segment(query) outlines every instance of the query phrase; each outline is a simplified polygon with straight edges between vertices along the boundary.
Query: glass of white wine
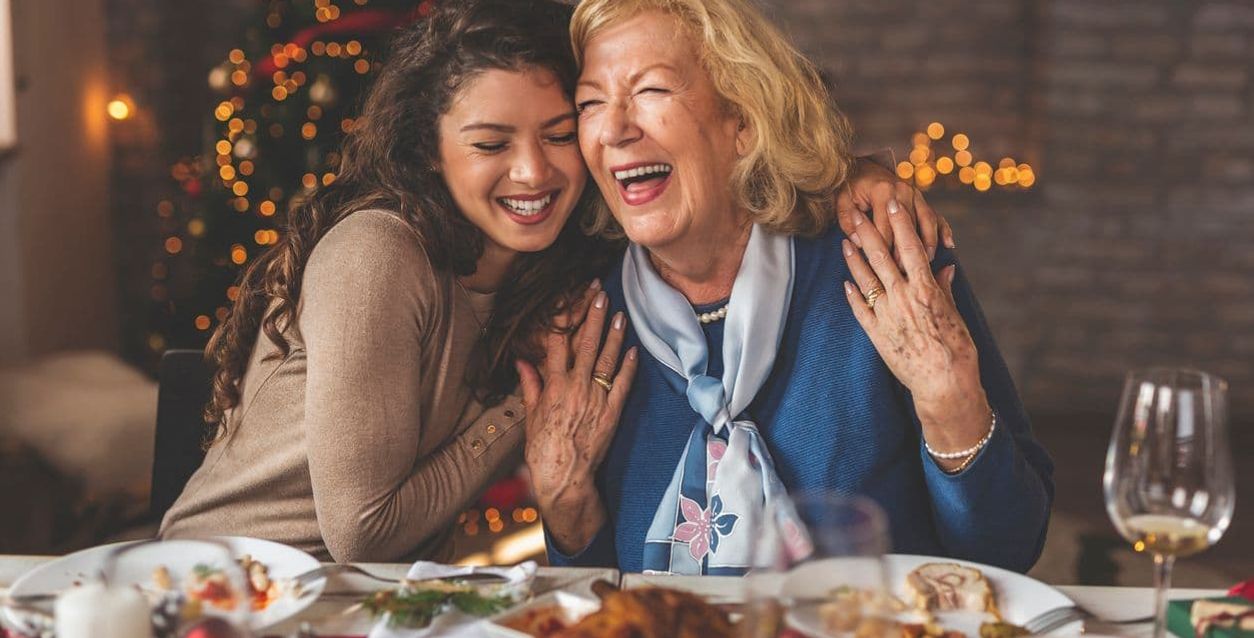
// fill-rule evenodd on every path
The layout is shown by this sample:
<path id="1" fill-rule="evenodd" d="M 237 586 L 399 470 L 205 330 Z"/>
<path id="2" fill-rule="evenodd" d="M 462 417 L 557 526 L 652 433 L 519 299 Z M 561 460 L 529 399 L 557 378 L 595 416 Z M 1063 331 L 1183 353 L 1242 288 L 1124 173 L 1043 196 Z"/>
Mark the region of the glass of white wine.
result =
<path id="1" fill-rule="evenodd" d="M 1226 381 L 1196 369 L 1154 368 L 1129 372 L 1126 379 L 1119 412 L 1108 451 L 1104 476 L 1105 503 L 1114 525 L 1138 552 L 1152 553 L 1155 567 L 1155 638 L 1164 637 L 1166 601 L 1174 559 L 1204 551 L 1220 539 L 1231 521 L 1236 496 L 1227 430 Z"/>

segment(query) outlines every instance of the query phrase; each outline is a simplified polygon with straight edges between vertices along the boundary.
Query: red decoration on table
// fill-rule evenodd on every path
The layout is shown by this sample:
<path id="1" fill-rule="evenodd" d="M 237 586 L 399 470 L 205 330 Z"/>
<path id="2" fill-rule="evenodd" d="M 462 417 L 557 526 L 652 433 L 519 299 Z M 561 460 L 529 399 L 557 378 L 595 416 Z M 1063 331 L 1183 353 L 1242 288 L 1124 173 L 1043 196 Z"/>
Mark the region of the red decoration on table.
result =
<path id="1" fill-rule="evenodd" d="M 1247 580 L 1232 587 L 1228 592 L 1229 596 L 1246 598 L 1248 600 L 1254 601 L 1254 580 Z"/>

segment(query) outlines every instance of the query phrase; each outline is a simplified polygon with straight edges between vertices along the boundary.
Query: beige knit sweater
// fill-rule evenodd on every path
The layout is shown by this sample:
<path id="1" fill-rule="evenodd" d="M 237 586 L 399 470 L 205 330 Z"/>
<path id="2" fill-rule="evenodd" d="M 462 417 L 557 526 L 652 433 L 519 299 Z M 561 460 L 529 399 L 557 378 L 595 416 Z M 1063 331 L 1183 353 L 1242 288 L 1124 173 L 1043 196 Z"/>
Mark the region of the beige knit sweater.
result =
<path id="1" fill-rule="evenodd" d="M 451 530 L 458 516 L 494 478 L 520 458 L 524 411 L 516 396 L 487 411 L 474 400 L 464 378 L 469 355 L 491 310 L 492 296 L 464 291 L 449 273 L 433 270 L 415 233 L 397 215 L 374 209 L 351 214 L 326 234 L 312 252 L 304 276 L 296 331 L 287 331 L 293 348 L 288 356 L 274 359 L 278 349 L 264 336 L 259 338 L 243 380 L 241 404 L 231 412 L 229 437 L 210 448 L 206 459 L 162 521 L 162 538 L 217 534 L 247 535 L 288 543 L 325 560 L 348 561 L 445 560 L 451 555 Z"/>

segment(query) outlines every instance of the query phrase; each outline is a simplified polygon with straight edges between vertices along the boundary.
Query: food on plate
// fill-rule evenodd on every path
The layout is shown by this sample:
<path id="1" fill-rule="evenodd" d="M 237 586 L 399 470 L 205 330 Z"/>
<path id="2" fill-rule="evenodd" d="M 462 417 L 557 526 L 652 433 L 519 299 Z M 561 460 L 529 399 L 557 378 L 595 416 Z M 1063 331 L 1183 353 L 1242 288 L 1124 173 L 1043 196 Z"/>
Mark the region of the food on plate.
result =
<path id="1" fill-rule="evenodd" d="M 152 572 L 152 589 L 159 597 L 176 590 L 185 595 L 185 605 L 181 615 L 185 618 L 194 618 L 199 616 L 203 606 L 225 611 L 234 610 L 240 599 L 227 574 L 222 568 L 200 562 L 187 574 L 179 588 L 174 586 L 174 579 L 165 565 L 158 565 Z M 246 595 L 254 611 L 264 610 L 277 600 L 288 595 L 296 597 L 301 593 L 300 585 L 290 579 L 272 579 L 265 564 L 246 554 L 237 560 L 246 577 Z"/>
<path id="2" fill-rule="evenodd" d="M 566 628 L 565 614 L 559 605 L 547 605 L 526 610 L 514 617 L 501 623 L 505 626 L 537 638 L 550 638 Z"/>
<path id="3" fill-rule="evenodd" d="M 635 638 L 729 638 L 734 635 L 735 627 L 723 612 L 694 594 L 660 587 L 643 588 L 609 592 L 603 596 L 601 609 L 587 616 L 573 626 L 555 634 L 559 638 L 577 638 L 611 636 L 631 636 Z"/>
<path id="4" fill-rule="evenodd" d="M 885 593 L 867 589 L 863 589 L 847 586 L 841 586 L 828 592 L 828 601 L 819 605 L 818 612 L 825 629 L 829 632 L 846 632 L 853 631 L 862 623 L 865 614 L 884 615 L 899 613 L 907 609 L 907 605 L 895 597 Z"/>
<path id="5" fill-rule="evenodd" d="M 952 563 L 928 563 L 918 567 L 907 575 L 906 586 L 912 597 L 916 608 L 924 612 L 962 610 L 990 613 L 998 620 L 1002 620 L 991 585 L 985 576 L 977 569 Z"/>
<path id="6" fill-rule="evenodd" d="M 405 584 L 398 588 L 381 590 L 369 595 L 359 605 L 376 617 L 386 615 L 389 626 L 414 629 L 426 627 L 438 615 L 454 609 L 472 616 L 485 617 L 501 612 L 517 602 L 510 594 L 483 594 L 468 584 L 459 585 L 435 581 L 417 586 Z"/>
<path id="7" fill-rule="evenodd" d="M 1030 635 L 1029 631 L 1022 627 L 1011 623 L 999 621 L 1000 622 L 982 623 L 979 630 L 979 634 L 980 638 L 1012 638 Z"/>

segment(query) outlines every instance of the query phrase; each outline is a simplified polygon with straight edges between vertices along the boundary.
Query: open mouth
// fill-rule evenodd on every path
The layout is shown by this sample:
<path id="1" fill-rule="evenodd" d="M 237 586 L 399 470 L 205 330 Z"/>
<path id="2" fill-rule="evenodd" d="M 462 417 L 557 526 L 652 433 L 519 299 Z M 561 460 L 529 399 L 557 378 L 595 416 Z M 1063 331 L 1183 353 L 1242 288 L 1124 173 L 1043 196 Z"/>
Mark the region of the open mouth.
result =
<path id="1" fill-rule="evenodd" d="M 669 164 L 656 164 L 639 166 L 628 169 L 614 171 L 614 177 L 619 182 L 623 189 L 629 192 L 639 192 L 653 188 L 661 184 L 673 170 Z"/>
<path id="2" fill-rule="evenodd" d="M 497 202 L 513 213 L 525 217 L 529 217 L 538 215 L 550 206 L 559 191 L 551 191 L 532 197 L 503 197 L 497 198 Z"/>

